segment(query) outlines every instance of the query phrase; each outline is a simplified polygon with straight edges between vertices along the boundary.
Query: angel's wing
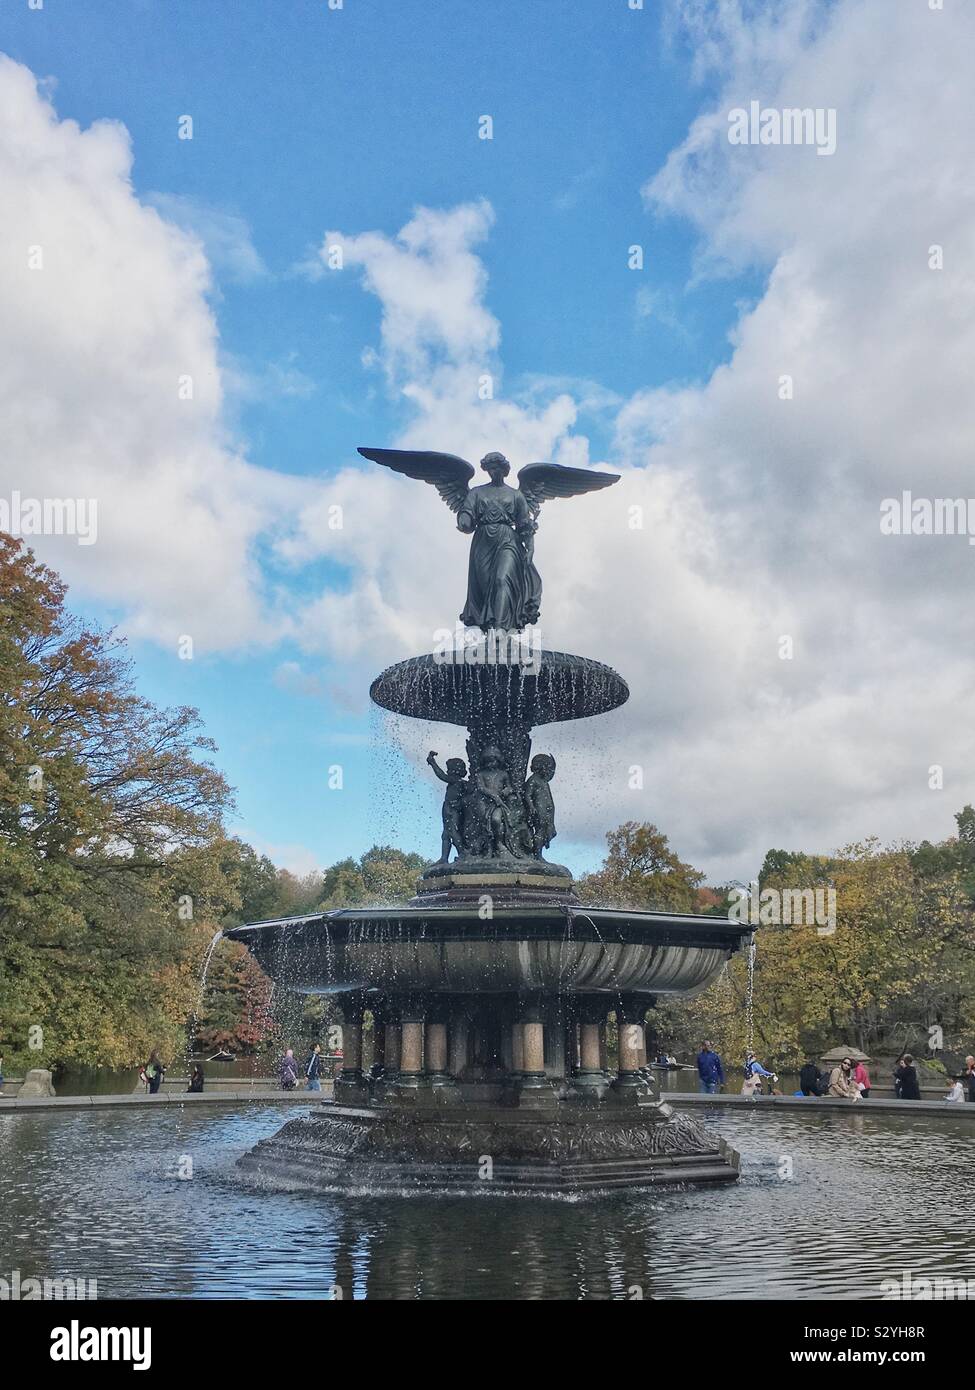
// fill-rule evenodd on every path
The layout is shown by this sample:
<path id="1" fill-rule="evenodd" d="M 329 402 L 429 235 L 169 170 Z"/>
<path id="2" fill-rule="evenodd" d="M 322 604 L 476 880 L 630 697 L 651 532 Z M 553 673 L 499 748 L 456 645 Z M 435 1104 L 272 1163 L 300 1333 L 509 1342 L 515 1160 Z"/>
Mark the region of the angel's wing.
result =
<path id="1" fill-rule="evenodd" d="M 406 476 L 432 484 L 453 512 L 459 511 L 467 495 L 470 481 L 475 472 L 473 465 L 459 457 L 444 453 L 421 451 L 408 451 L 391 449 L 359 448 L 358 452 L 365 458 L 388 467 Z"/>
<path id="2" fill-rule="evenodd" d="M 575 496 L 604 488 L 620 480 L 618 475 L 547 463 L 533 463 L 522 468 L 518 474 L 519 488 L 525 497 L 533 516 L 537 517 L 541 504 L 545 500 Z"/>

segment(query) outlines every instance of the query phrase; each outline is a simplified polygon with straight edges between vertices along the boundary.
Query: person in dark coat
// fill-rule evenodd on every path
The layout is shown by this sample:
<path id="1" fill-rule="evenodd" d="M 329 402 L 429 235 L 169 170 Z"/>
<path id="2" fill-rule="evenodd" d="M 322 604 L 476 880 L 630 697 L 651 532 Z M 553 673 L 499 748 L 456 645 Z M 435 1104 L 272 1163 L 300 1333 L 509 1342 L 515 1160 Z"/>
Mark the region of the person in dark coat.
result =
<path id="1" fill-rule="evenodd" d="M 143 1072 L 148 1088 L 148 1092 L 153 1095 L 159 1092 L 164 1077 L 165 1071 L 160 1059 L 158 1051 L 154 1049 L 151 1053 L 148 1061 L 143 1068 Z"/>
<path id="2" fill-rule="evenodd" d="M 190 1083 L 187 1089 L 187 1093 L 202 1093 L 204 1089 L 204 1073 L 201 1066 L 197 1063 L 193 1068 L 190 1078 Z"/>
<path id="3" fill-rule="evenodd" d="M 321 1067 L 322 1061 L 320 1044 L 316 1043 L 306 1063 L 306 1074 L 307 1080 L 306 1091 L 321 1091 Z"/>
<path id="4" fill-rule="evenodd" d="M 816 1063 L 808 1059 L 800 1071 L 799 1083 L 803 1096 L 822 1096 L 822 1091 L 819 1069 Z"/>
<path id="5" fill-rule="evenodd" d="M 699 1074 L 699 1089 L 702 1094 L 715 1094 L 720 1086 L 724 1084 L 725 1077 L 720 1056 L 714 1051 L 710 1041 L 705 1041 L 697 1058 L 697 1067 Z"/>
<path id="6" fill-rule="evenodd" d="M 970 1055 L 965 1058 L 966 1070 L 963 1078 L 963 1083 L 967 1089 L 967 1100 L 970 1102 L 975 1102 L 975 1056 Z"/>
<path id="7" fill-rule="evenodd" d="M 895 1098 L 901 1099 L 900 1084 L 900 1073 L 904 1063 L 904 1056 L 903 1054 L 896 1059 L 893 1075 L 893 1086 Z"/>
<path id="8" fill-rule="evenodd" d="M 901 1100 L 920 1100 L 921 1096 L 917 1072 L 911 1054 L 905 1054 L 895 1074 L 895 1089 Z"/>

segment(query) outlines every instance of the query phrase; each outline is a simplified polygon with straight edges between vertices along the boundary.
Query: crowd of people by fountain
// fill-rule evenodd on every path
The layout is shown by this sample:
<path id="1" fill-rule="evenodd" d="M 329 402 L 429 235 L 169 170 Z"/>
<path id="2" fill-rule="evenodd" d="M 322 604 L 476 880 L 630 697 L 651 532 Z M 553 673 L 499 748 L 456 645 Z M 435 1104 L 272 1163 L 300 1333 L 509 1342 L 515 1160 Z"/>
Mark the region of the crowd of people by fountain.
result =
<path id="1" fill-rule="evenodd" d="M 797 1097 L 839 1098 L 854 1102 L 868 1099 L 874 1087 L 867 1064 L 869 1058 L 846 1056 L 831 1067 L 823 1068 L 813 1059 L 807 1059 L 800 1071 L 798 1089 L 793 1093 Z M 715 1094 L 726 1087 L 727 1079 L 722 1058 L 709 1039 L 702 1043 L 696 1059 L 700 1094 Z M 779 1095 L 778 1075 L 764 1067 L 750 1049 L 745 1056 L 741 1094 L 750 1099 L 762 1094 Z M 892 1075 L 893 1094 L 896 1099 L 910 1101 L 922 1100 L 921 1086 L 915 1060 L 911 1054 L 905 1053 L 897 1058 Z M 975 1055 L 965 1057 L 965 1070 L 949 1076 L 949 1088 L 943 1099 L 948 1102 L 975 1102 Z M 675 1061 L 668 1057 L 668 1065 Z"/>
<path id="2" fill-rule="evenodd" d="M 874 1087 L 867 1064 L 870 1059 L 847 1056 L 826 1069 L 809 1057 L 800 1071 L 795 1097 L 845 1099 L 853 1102 L 868 1099 Z M 307 1091 L 321 1091 L 326 1061 L 320 1043 L 313 1044 L 303 1064 L 299 1064 L 291 1047 L 286 1049 L 277 1068 L 278 1084 L 283 1091 L 297 1090 L 303 1077 Z M 728 1080 L 722 1058 L 710 1040 L 703 1041 L 696 1058 L 699 1093 L 714 1095 L 726 1089 Z M 762 1095 L 780 1095 L 778 1074 L 766 1068 L 750 1049 L 745 1055 L 740 1093 L 749 1099 Z M 915 1058 L 906 1052 L 898 1057 L 891 1077 L 894 1098 L 911 1102 L 923 1099 Z M 944 1102 L 975 1102 L 975 1055 L 965 1057 L 965 1069 L 950 1076 Z M 159 1093 L 167 1070 L 155 1048 L 138 1074 L 150 1095 Z M 685 1067 L 671 1052 L 660 1050 L 653 1066 L 663 1070 L 679 1070 Z M 187 1093 L 203 1093 L 206 1077 L 201 1064 L 192 1066 Z M 0 1056 L 0 1086 L 2 1090 L 2 1060 Z M 341 1049 L 334 1056 L 340 1061 Z"/>

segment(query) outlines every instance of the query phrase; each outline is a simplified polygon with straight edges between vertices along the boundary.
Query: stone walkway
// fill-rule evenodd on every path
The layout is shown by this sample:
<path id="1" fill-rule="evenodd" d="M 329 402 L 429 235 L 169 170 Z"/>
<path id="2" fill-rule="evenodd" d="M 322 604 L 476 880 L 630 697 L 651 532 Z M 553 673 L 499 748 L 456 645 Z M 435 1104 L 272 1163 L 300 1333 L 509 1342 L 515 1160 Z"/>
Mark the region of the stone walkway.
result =
<path id="1" fill-rule="evenodd" d="M 141 1093 L 121 1095 L 64 1096 L 21 1100 L 16 1097 L 0 1096 L 0 1114 L 29 1111 L 52 1111 L 68 1109 L 108 1108 L 147 1105 L 175 1105 L 298 1103 L 319 1104 L 325 1099 L 331 1099 L 331 1088 L 317 1092 L 253 1088 L 237 1091 L 223 1089 L 193 1094 L 177 1091 L 161 1092 L 155 1095 Z"/>
<path id="2" fill-rule="evenodd" d="M 889 1097 L 872 1097 L 866 1100 L 854 1102 L 835 1097 L 799 1097 L 792 1095 L 747 1097 L 736 1093 L 705 1095 L 697 1093 L 664 1092 L 661 1098 L 676 1106 L 736 1105 L 758 1107 L 801 1107 L 812 1112 L 855 1109 L 860 1115 L 874 1110 L 907 1114 L 916 1112 L 954 1115 L 968 1122 L 975 1121 L 975 1104 L 951 1102 L 940 1100 L 907 1101 Z"/>

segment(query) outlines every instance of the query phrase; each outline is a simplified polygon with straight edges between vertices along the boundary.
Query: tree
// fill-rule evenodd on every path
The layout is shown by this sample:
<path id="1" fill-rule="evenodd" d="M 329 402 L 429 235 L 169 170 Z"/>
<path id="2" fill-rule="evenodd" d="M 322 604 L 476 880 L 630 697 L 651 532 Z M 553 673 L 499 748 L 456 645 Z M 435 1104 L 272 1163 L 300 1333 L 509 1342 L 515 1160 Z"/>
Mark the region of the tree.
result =
<path id="1" fill-rule="evenodd" d="M 231 801 L 227 783 L 203 754 L 213 750 L 193 709 L 159 710 L 135 693 L 123 641 L 81 623 L 65 610 L 65 586 L 17 540 L 0 533 L 0 1049 L 25 1064 L 130 1063 L 156 1045 L 176 1051 L 193 1002 L 198 961 L 220 918 L 239 901 L 224 866 L 223 814 Z"/>
<path id="2" fill-rule="evenodd" d="M 351 858 L 338 862 L 325 871 L 322 887 L 323 909 L 357 906 L 384 906 L 402 904 L 415 894 L 417 877 L 427 863 L 421 856 L 388 846 L 374 846 L 357 861 Z"/>
<path id="3" fill-rule="evenodd" d="M 667 837 L 652 824 L 627 822 L 607 834 L 608 852 L 601 869 L 580 879 L 579 891 L 582 898 L 597 905 L 645 908 L 667 911 L 692 912 L 698 909 L 704 876 L 682 861 L 669 846 Z"/>

